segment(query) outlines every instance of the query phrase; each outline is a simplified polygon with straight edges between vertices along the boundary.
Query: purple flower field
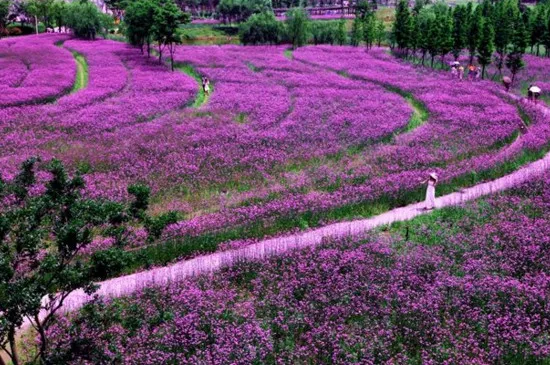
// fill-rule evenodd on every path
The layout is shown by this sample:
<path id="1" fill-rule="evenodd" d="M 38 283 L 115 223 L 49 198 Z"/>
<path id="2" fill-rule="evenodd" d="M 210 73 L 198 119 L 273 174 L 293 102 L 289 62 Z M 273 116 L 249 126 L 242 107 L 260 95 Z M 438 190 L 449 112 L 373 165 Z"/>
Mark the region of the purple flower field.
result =
<path id="1" fill-rule="evenodd" d="M 14 106 L 0 110 L 2 178 L 10 179 L 22 161 L 32 155 L 60 159 L 72 169 L 86 173 L 87 196 L 120 200 L 127 199 L 127 185 L 138 182 L 148 184 L 153 189 L 152 213 L 178 210 L 186 219 L 166 230 L 164 238 L 194 235 L 262 222 L 267 225 L 275 219 L 307 213 L 317 214 L 349 205 L 395 199 L 422 188 L 421 181 L 428 172 L 437 171 L 444 183 L 498 166 L 514 159 L 526 150 L 536 151 L 546 146 L 550 138 L 549 123 L 534 111 L 526 110 L 532 123 L 526 135 L 514 143 L 521 120 L 514 102 L 492 83 L 459 83 L 442 74 L 421 70 L 395 60 L 382 49 L 366 53 L 363 49 L 348 47 L 306 47 L 294 52 L 293 59 L 286 58 L 282 47 L 179 47 L 175 55 L 178 64 L 189 64 L 212 81 L 215 90 L 206 103 L 198 108 L 190 107 L 199 87 L 195 80 L 181 72 L 171 72 L 122 43 L 104 40 L 92 42 L 66 40 L 60 48 L 53 45 L 60 38 L 42 36 L 20 39 L 63 54 L 74 76 L 74 63 L 68 50 L 82 54 L 88 63 L 89 83 L 86 88 L 44 104 Z M 5 39 L 0 46 L 11 48 Z"/>
<path id="2" fill-rule="evenodd" d="M 100 312 L 92 317 L 84 313 L 70 319 L 61 319 L 51 331 L 55 344 L 51 359 L 67 359 L 67 353 L 73 354 L 70 363 L 97 362 L 107 358 L 130 364 L 180 363 L 185 364 L 210 363 L 214 364 L 287 363 L 344 364 L 456 364 L 536 364 L 548 359 L 550 352 L 550 255 L 550 174 L 536 181 L 521 186 L 509 193 L 484 199 L 461 207 L 447 208 L 430 216 L 418 218 L 407 225 L 411 236 L 406 240 L 404 223 L 365 237 L 328 242 L 322 247 L 292 252 L 279 258 L 242 264 L 214 275 L 202 277 L 164 288 L 149 289 L 130 297 L 92 304 Z"/>
<path id="3" fill-rule="evenodd" d="M 76 72 L 76 65 L 70 52 L 55 46 L 55 42 L 65 39 L 67 37 L 57 35 L 39 36 L 35 36 L 4 41 L 0 42 L 0 96 L 0 107 L 4 108 L 9 106 L 40 103 L 50 99 L 58 97 L 67 92 L 72 88 Z"/>
<path id="4" fill-rule="evenodd" d="M 74 254 L 78 269 L 97 262 L 96 281 L 215 251 L 239 257 L 236 251 L 270 235 L 278 237 L 333 222 L 370 216 L 423 200 L 427 174 L 438 173 L 437 193 L 463 205 L 426 212 L 410 206 L 397 210 L 410 221 L 384 226 L 354 237 L 328 239 L 314 230 L 318 245 L 258 260 L 257 252 L 281 247 L 263 240 L 250 262 L 236 259 L 227 268 L 219 254 L 197 258 L 223 270 L 162 287 L 141 289 L 156 278 L 174 278 L 153 270 L 140 276 L 117 277 L 111 287 L 119 298 L 97 298 L 77 312 L 57 316 L 48 331 L 48 364 L 547 364 L 550 358 L 550 175 L 545 158 L 537 168 L 537 178 L 498 195 L 492 183 L 483 185 L 485 198 L 465 204 L 463 188 L 506 175 L 507 188 L 527 179 L 524 169 L 507 176 L 550 150 L 550 114 L 546 108 L 520 101 L 521 85 L 507 94 L 497 82 L 458 81 L 445 72 L 424 69 L 396 59 L 385 49 L 310 45 L 293 51 L 281 46 L 177 46 L 175 71 L 124 43 L 109 40 L 81 41 L 62 34 L 0 39 L 0 183 L 24 180 L 26 175 L 16 175 L 23 161 L 33 156 L 62 161 L 70 175 L 82 174 L 85 181 L 84 198 L 98 199 L 82 207 L 106 215 L 110 228 L 73 227 L 60 235 L 68 245 L 82 232 L 85 247 Z M 529 56 L 517 85 L 536 80 L 544 91 L 549 80 L 547 60 Z M 23 182 L 33 197 L 48 191 L 56 199 L 55 169 L 47 173 L 39 162 L 36 181 Z M 1 196 L 1 213 L 21 204 L 16 188 Z M 151 200 L 143 204 L 136 193 L 128 194 L 128 186 L 138 183 L 151 187 Z M 81 287 L 75 297 L 64 297 L 65 305 L 87 301 L 89 292 Z M 210 96 L 199 89 L 201 76 L 212 82 Z M 67 204 L 73 200 L 61 200 L 59 208 L 68 216 Z M 50 243 L 35 251 L 46 257 Z M 77 87 L 84 71 L 88 84 Z M 112 262 L 100 254 L 120 255 Z M 53 209 L 48 204 L 37 204 L 39 210 Z M 26 261 L 13 271 L 29 269 Z M 347 235 L 348 223 L 337 223 Z M 56 219 L 48 219 L 44 225 L 57 225 Z M 45 296 L 43 307 L 55 301 Z"/>

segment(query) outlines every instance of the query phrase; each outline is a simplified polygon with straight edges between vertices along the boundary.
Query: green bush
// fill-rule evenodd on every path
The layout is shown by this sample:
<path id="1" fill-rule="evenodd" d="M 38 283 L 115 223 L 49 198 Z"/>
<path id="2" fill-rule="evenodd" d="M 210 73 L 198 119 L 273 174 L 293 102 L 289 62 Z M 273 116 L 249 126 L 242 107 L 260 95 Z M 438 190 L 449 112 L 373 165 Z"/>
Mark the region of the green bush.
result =
<path id="1" fill-rule="evenodd" d="M 89 2 L 77 2 L 76 1 L 68 5 L 66 15 L 67 26 L 73 30 L 73 32 L 77 37 L 95 40 L 97 34 L 106 34 L 106 29 L 112 25 L 112 18 L 106 14 L 102 14 L 96 6 Z"/>
<path id="2" fill-rule="evenodd" d="M 315 45 L 322 44 L 331 44 L 338 43 L 339 33 L 339 21 L 324 21 L 322 22 L 312 22 L 310 29 L 312 40 Z"/>
<path id="3" fill-rule="evenodd" d="M 273 13 L 269 12 L 264 12 L 266 13 L 255 14 L 250 17 L 247 21 L 240 26 L 239 33 L 239 37 L 241 42 L 246 45 L 249 44 L 275 44 L 280 43 L 282 30 L 281 24 L 277 21 Z"/>

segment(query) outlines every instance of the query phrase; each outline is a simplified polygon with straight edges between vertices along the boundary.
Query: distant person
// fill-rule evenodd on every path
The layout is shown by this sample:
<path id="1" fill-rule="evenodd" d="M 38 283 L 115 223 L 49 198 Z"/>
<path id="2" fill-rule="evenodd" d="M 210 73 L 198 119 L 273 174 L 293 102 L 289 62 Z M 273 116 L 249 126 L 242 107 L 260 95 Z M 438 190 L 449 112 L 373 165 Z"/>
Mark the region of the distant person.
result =
<path id="1" fill-rule="evenodd" d="M 524 121 L 522 120 L 520 120 L 519 123 L 519 130 L 521 134 L 526 134 L 527 132 L 527 127 Z"/>
<path id="2" fill-rule="evenodd" d="M 509 92 L 512 82 L 512 81 L 509 77 L 505 76 L 504 78 L 503 76 L 502 82 L 507 92 Z"/>
<path id="3" fill-rule="evenodd" d="M 202 80 L 203 90 L 206 96 L 210 95 L 209 94 L 210 89 L 209 85 L 209 81 L 205 76 Z"/>
<path id="4" fill-rule="evenodd" d="M 530 100 L 536 104 L 537 104 L 539 98 L 541 94 L 541 90 L 538 86 L 532 85 L 530 85 L 528 91 L 528 96 Z"/>
<path id="5" fill-rule="evenodd" d="M 481 67 L 477 67 L 476 69 L 475 76 L 475 80 L 478 81 L 481 79 L 481 75 L 482 71 Z"/>
<path id="6" fill-rule="evenodd" d="M 430 173 L 427 180 L 422 181 L 427 184 L 426 196 L 425 201 L 425 205 L 424 209 L 427 210 L 431 210 L 435 208 L 435 185 L 436 187 L 438 181 L 438 177 L 436 173 Z"/>
<path id="7" fill-rule="evenodd" d="M 470 81 L 473 81 L 475 76 L 476 68 L 473 64 L 470 64 L 468 67 L 468 77 Z"/>
<path id="8" fill-rule="evenodd" d="M 458 68 L 458 76 L 459 80 L 463 80 L 465 70 L 463 66 L 461 64 Z"/>
<path id="9" fill-rule="evenodd" d="M 452 78 L 457 78 L 458 74 L 458 70 L 456 66 L 456 65 L 453 64 L 451 67 L 451 72 Z"/>

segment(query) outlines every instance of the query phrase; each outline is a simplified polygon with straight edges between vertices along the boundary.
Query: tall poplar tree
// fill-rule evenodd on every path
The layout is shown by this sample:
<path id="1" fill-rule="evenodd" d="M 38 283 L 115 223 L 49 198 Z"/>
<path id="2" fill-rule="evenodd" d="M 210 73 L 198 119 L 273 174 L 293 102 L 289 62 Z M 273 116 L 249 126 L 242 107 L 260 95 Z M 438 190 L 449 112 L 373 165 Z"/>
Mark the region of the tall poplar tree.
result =
<path id="1" fill-rule="evenodd" d="M 482 23 L 480 41 L 478 49 L 478 54 L 477 58 L 479 63 L 482 67 L 482 78 L 486 77 L 485 76 L 485 72 L 487 65 L 491 64 L 491 60 L 494 50 L 494 31 L 492 23 L 490 18 L 485 18 Z"/>
<path id="2" fill-rule="evenodd" d="M 506 66 L 512 74 L 512 82 L 514 81 L 517 74 L 524 66 L 523 58 L 527 44 L 527 40 L 528 36 L 524 22 L 522 16 L 518 15 L 514 22 L 514 31 L 511 44 L 510 50 L 506 60 Z"/>
<path id="3" fill-rule="evenodd" d="M 393 26 L 393 36 L 398 48 L 401 50 L 407 52 L 409 44 L 411 35 L 411 15 L 409 9 L 407 0 L 400 0 L 397 6 L 396 11 L 396 19 Z"/>
<path id="4" fill-rule="evenodd" d="M 481 30 L 482 16 L 481 7 L 478 6 L 471 15 L 468 22 L 469 24 L 468 28 L 467 41 L 467 45 L 469 52 L 469 63 L 472 63 L 476 53 L 479 43 L 479 39 L 481 34 Z"/>

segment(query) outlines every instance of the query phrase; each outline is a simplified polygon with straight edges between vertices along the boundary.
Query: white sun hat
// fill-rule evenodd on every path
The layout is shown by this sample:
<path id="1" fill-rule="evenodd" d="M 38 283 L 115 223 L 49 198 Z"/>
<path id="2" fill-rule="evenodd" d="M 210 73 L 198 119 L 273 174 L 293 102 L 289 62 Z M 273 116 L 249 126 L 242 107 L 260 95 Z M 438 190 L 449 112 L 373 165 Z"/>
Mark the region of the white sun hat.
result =
<path id="1" fill-rule="evenodd" d="M 434 172 L 433 172 L 429 174 L 430 177 L 436 180 L 438 180 L 438 177 L 436 173 Z"/>

